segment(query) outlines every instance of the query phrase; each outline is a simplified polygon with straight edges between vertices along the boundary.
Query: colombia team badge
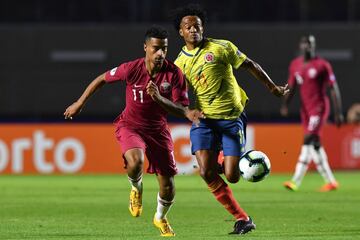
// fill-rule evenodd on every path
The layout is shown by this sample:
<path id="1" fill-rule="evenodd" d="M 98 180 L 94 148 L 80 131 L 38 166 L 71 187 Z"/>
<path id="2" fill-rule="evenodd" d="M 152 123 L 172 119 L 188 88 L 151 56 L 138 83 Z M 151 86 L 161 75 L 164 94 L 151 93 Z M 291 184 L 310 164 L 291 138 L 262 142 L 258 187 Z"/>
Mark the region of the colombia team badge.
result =
<path id="1" fill-rule="evenodd" d="M 204 59 L 206 63 L 210 63 L 214 62 L 214 60 L 215 58 L 213 53 L 211 52 L 207 53 L 206 52 Z"/>

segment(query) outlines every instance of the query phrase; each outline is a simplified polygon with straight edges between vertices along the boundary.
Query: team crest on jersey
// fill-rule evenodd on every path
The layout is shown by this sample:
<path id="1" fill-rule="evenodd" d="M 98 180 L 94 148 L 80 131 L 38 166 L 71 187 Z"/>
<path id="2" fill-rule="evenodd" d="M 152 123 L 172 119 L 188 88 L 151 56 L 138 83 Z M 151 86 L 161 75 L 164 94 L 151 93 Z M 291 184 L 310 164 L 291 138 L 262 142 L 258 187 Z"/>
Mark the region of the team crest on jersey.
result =
<path id="1" fill-rule="evenodd" d="M 318 71 L 314 68 L 310 68 L 308 71 L 308 75 L 310 78 L 314 78 L 316 76 L 317 72 Z"/>
<path id="2" fill-rule="evenodd" d="M 171 84 L 165 80 L 165 81 L 161 83 L 160 87 L 160 91 L 163 93 L 169 93 L 171 89 Z"/>
<path id="3" fill-rule="evenodd" d="M 205 62 L 210 63 L 214 62 L 215 58 L 214 54 L 211 52 L 207 53 L 206 53 L 204 58 Z"/>

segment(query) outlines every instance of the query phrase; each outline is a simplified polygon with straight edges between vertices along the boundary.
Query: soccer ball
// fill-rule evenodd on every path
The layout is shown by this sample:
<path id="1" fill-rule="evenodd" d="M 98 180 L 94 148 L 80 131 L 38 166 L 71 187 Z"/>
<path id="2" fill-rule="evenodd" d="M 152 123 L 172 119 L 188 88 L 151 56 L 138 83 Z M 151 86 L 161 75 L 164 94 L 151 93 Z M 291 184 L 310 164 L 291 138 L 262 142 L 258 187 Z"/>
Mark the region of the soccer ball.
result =
<path id="1" fill-rule="evenodd" d="M 257 182 L 262 180 L 269 175 L 270 171 L 271 165 L 269 158 L 267 157 L 265 153 L 264 153 L 260 151 L 253 150 L 246 152 L 241 158 L 239 163 L 239 167 L 241 175 L 244 179 L 250 182 Z"/>

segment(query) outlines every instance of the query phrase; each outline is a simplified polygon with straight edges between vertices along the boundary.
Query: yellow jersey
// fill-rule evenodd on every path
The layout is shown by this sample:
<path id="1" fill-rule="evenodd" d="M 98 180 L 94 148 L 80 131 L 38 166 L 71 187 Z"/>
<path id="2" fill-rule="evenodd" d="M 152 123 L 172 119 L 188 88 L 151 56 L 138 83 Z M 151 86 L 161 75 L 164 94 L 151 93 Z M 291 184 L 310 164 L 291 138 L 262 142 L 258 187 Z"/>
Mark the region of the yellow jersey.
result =
<path id="1" fill-rule="evenodd" d="M 202 110 L 207 118 L 214 119 L 219 119 L 232 120 L 238 118 L 243 110 L 248 99 L 244 90 L 239 86 L 233 73 L 233 68 L 237 69 L 246 59 L 246 55 L 239 51 L 239 50 L 231 41 L 206 38 L 201 45 L 192 50 L 187 50 L 185 45 L 174 62 L 182 71 L 195 94 L 195 107 Z"/>

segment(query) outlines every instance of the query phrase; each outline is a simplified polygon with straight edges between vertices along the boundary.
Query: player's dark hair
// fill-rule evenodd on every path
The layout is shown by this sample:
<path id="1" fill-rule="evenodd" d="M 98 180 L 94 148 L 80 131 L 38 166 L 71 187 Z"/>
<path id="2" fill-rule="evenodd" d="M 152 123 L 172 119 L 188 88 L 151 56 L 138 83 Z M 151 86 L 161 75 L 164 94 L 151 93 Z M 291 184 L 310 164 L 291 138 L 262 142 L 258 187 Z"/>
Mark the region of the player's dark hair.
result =
<path id="1" fill-rule="evenodd" d="M 168 31 L 164 28 L 160 26 L 156 25 L 153 25 L 146 31 L 145 36 L 145 42 L 149 40 L 151 38 L 165 39 L 168 38 Z"/>
<path id="2" fill-rule="evenodd" d="M 203 26 L 204 26 L 206 21 L 207 21 L 206 11 L 198 4 L 188 4 L 187 6 L 179 8 L 176 9 L 171 12 L 171 17 L 173 21 L 174 26 L 177 31 L 180 29 L 180 25 L 183 18 L 183 17 L 188 16 L 197 16 L 201 21 Z"/>

